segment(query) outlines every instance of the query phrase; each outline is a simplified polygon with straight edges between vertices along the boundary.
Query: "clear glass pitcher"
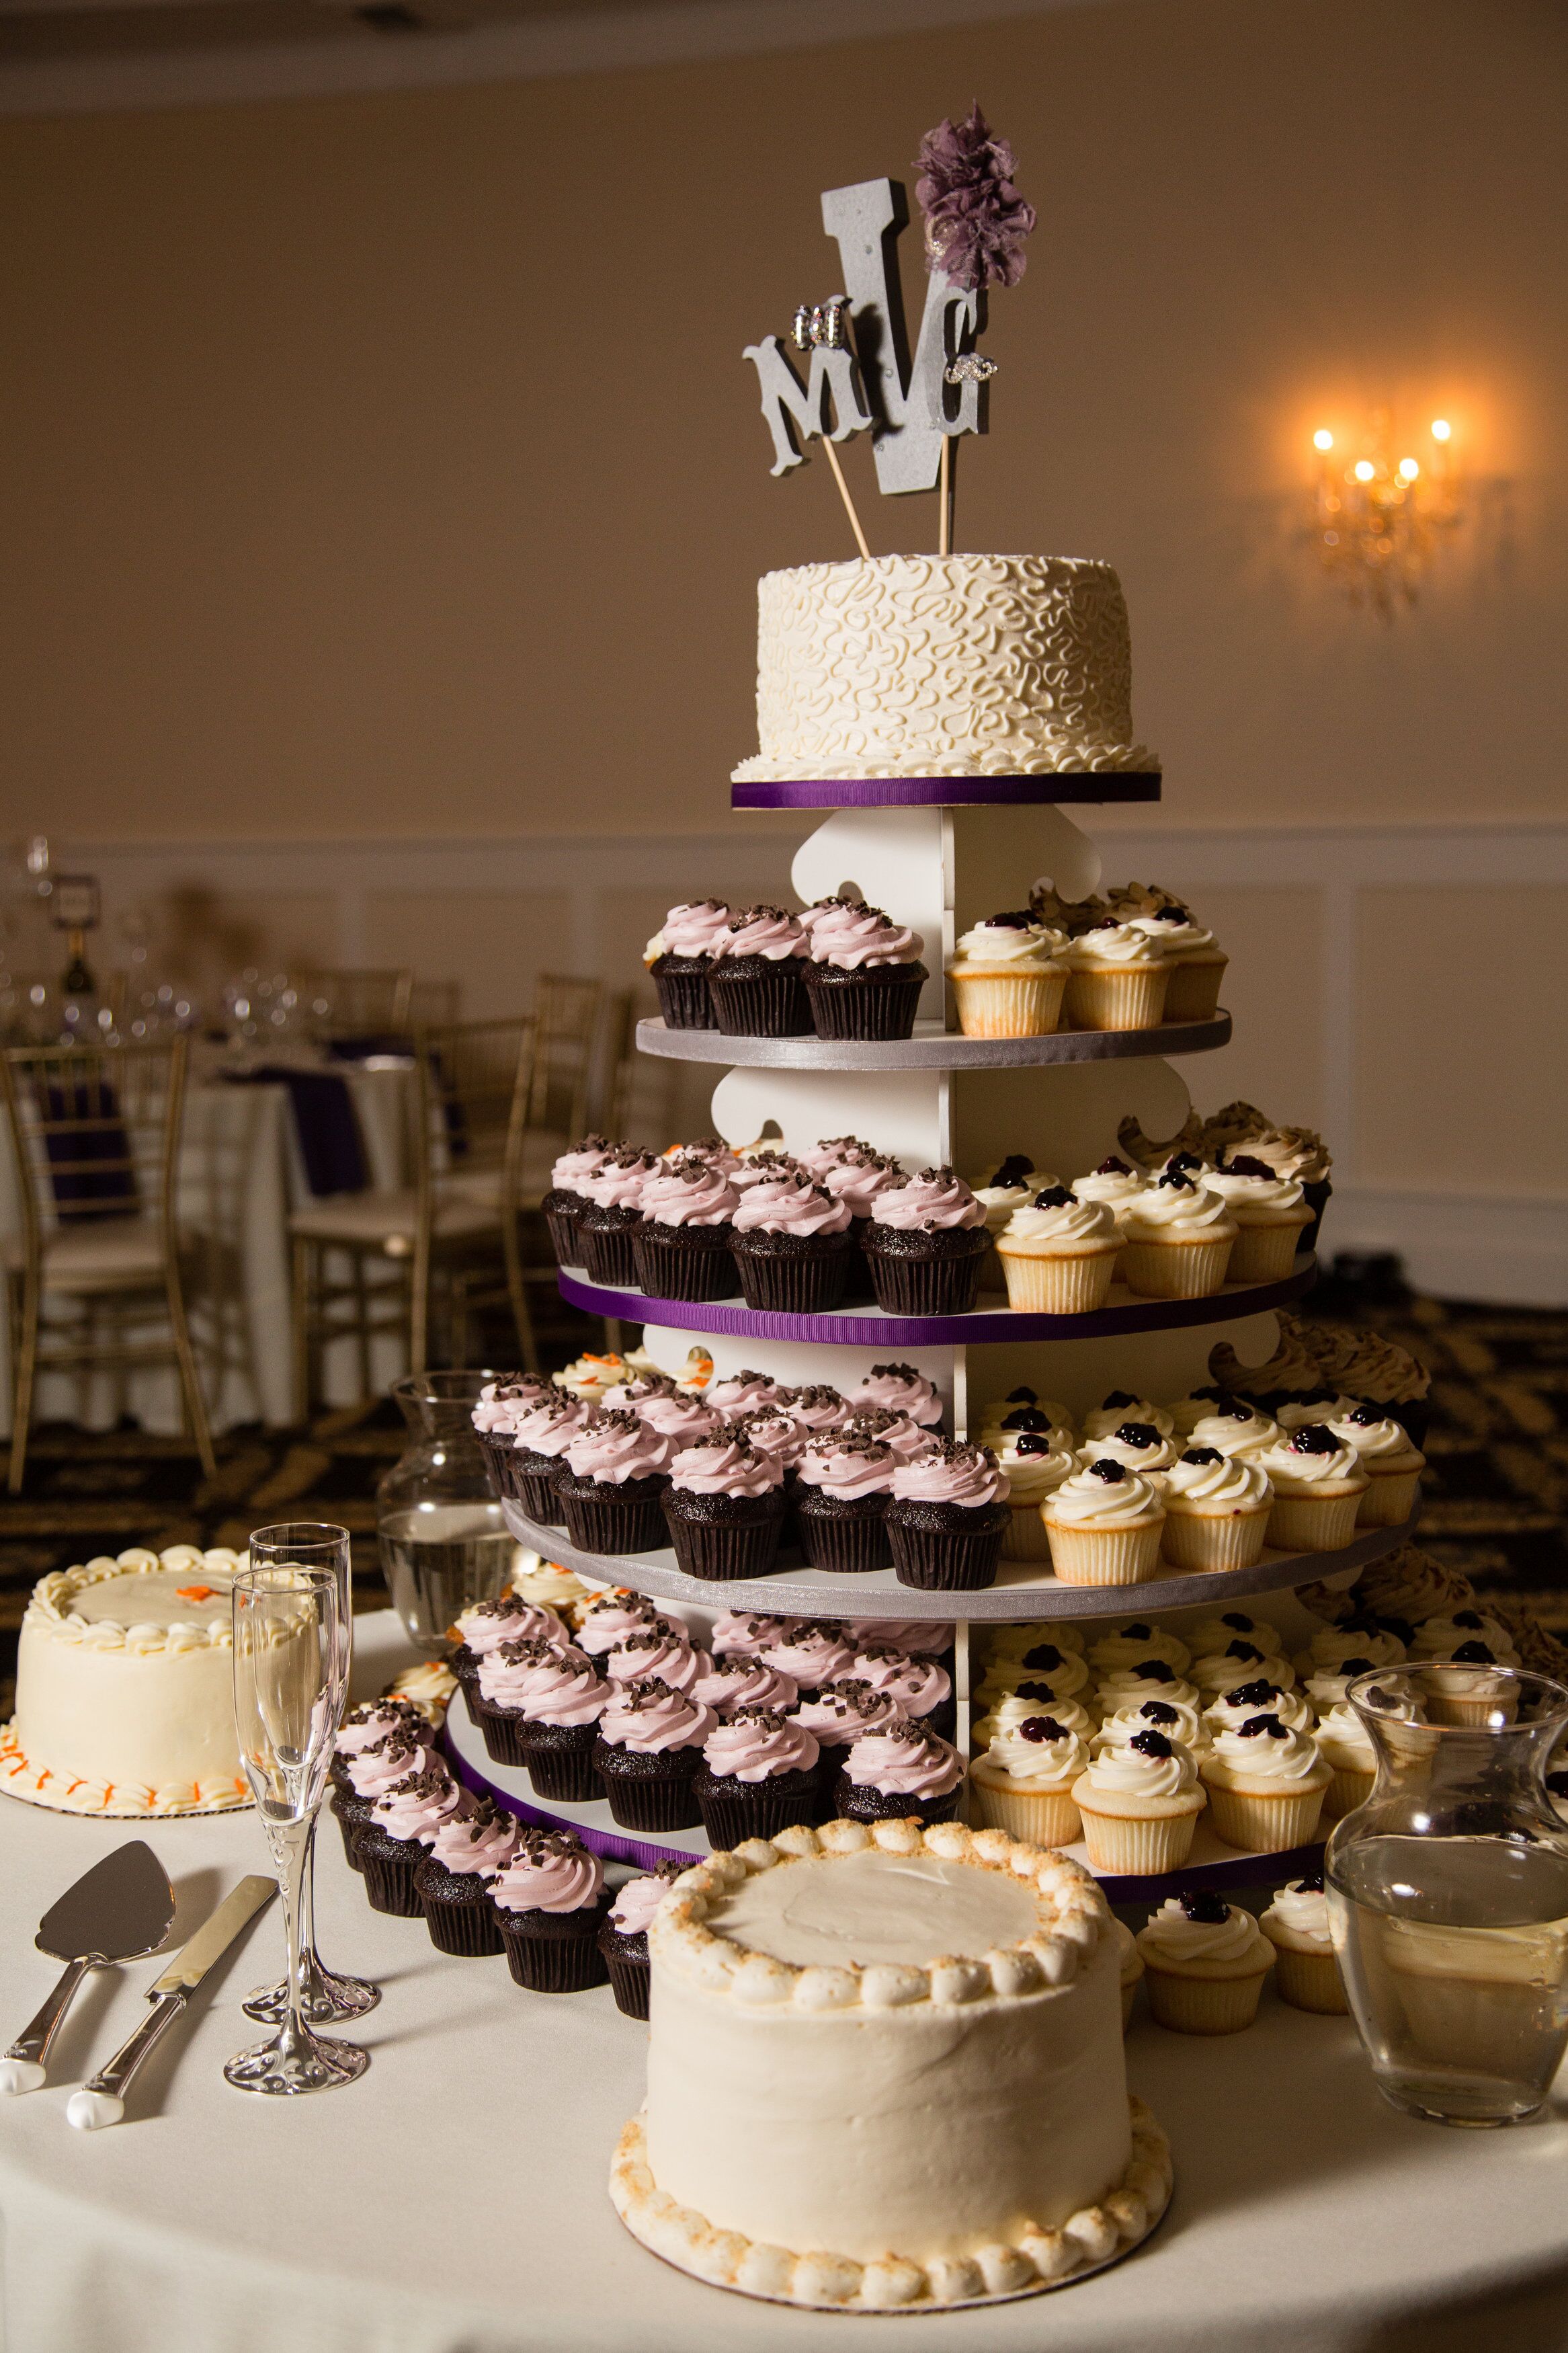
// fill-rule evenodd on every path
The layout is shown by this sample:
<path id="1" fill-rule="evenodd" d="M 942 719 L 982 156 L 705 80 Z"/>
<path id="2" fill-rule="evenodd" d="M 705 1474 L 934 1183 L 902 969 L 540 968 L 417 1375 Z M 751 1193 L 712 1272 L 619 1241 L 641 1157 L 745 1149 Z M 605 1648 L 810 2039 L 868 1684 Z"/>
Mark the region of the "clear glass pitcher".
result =
<path id="1" fill-rule="evenodd" d="M 1378 1772 L 1370 1799 L 1334 1825 L 1325 1851 L 1325 1883 L 1335 1948 L 1352 2010 L 1384 2096 L 1405 2112 L 1450 2124 L 1479 2126 L 1521 2121 L 1541 2108 L 1568 2042 L 1568 1829 L 1555 1813 L 1543 1777 L 1568 1725 L 1568 1691 L 1549 1679 L 1496 1665 L 1439 1662 L 1361 1674 L 1345 1695 L 1370 1733 Z"/>
<path id="2" fill-rule="evenodd" d="M 412 1373 L 392 1385 L 392 1394 L 405 1415 L 412 1442 L 376 1487 L 377 1524 L 382 1564 L 395 1607 L 412 1642 L 431 1656 L 445 1648 L 450 1625 L 468 1603 L 498 1596 L 509 1581 L 517 1549 L 489 1484 L 486 1465 L 470 1418 L 484 1384 L 508 1377 L 483 1368 Z"/>

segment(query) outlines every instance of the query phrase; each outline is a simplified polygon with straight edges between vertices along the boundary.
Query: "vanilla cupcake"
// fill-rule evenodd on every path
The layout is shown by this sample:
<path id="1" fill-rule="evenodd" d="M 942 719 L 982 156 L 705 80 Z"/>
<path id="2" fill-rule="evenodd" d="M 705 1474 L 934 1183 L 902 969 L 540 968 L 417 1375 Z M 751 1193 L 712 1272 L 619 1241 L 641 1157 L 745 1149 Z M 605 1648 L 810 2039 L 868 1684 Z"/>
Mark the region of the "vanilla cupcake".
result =
<path id="1" fill-rule="evenodd" d="M 1146 1876 L 1181 1867 L 1190 1853 L 1196 1820 L 1206 1801 L 1192 1754 L 1160 1732 L 1149 1730 L 1136 1734 L 1128 1743 L 1101 1749 L 1073 1786 L 1072 1796 L 1079 1810 L 1089 1863 L 1094 1870 L 1112 1874 Z"/>
<path id="2" fill-rule="evenodd" d="M 1005 1831 L 1032 1846 L 1055 1847 L 1076 1842 L 1083 1829 L 1072 1788 L 1089 1765 L 1089 1751 L 1083 1738 L 1047 1713 L 1026 1715 L 1015 1728 L 997 1735 L 969 1768 L 977 1823 Z"/>
<path id="3" fill-rule="evenodd" d="M 1316 1673 L 1343 1674 L 1348 1672 L 1347 1662 L 1353 1658 L 1363 1659 L 1373 1669 L 1401 1665 L 1405 1661 L 1407 1646 L 1392 1626 L 1356 1617 L 1345 1624 L 1319 1628 L 1307 1650 L 1298 1655 L 1296 1665 L 1303 1679 Z M 1455 1641 L 1468 1639 L 1462 1633 Z"/>
<path id="4" fill-rule="evenodd" d="M 1162 1545 L 1166 1558 L 1177 1567 L 1202 1571 L 1249 1568 L 1260 1558 L 1273 1499 L 1268 1481 L 1257 1463 L 1239 1454 L 1228 1459 L 1215 1449 L 1194 1444 L 1166 1471 L 1162 1488 L 1167 1518 Z"/>
<path id="5" fill-rule="evenodd" d="M 1121 1236 L 1113 1214 L 1104 1204 L 1078 1200 L 1067 1187 L 1058 1185 L 1044 1187 L 1028 1204 L 1015 1211 L 994 1242 L 1012 1309 L 1051 1314 L 1078 1314 L 1104 1305 L 1121 1248 Z"/>
<path id="6" fill-rule="evenodd" d="M 1128 1207 L 1149 1189 L 1149 1177 L 1112 1154 L 1093 1170 L 1073 1179 L 1072 1188 L 1079 1199 L 1100 1204 L 1110 1209 L 1120 1229 L 1123 1225 Z"/>
<path id="7" fill-rule="evenodd" d="M 1049 1557 L 1048 1544 L 1039 1507 L 1075 1470 L 1075 1459 L 1071 1451 L 1052 1445 L 1049 1434 L 1020 1431 L 1007 1433 L 993 1450 L 1008 1482 L 1011 1523 L 1003 1543 L 1003 1558 L 1019 1560 L 1044 1560 Z"/>
<path id="8" fill-rule="evenodd" d="M 1278 1175 L 1265 1161 L 1249 1155 L 1238 1155 L 1204 1173 L 1205 1187 L 1221 1195 L 1238 1229 L 1230 1261 L 1228 1280 L 1243 1282 L 1267 1282 L 1283 1280 L 1292 1272 L 1304 1229 L 1313 1222 L 1314 1213 L 1305 1201 L 1302 1186 L 1293 1178 Z"/>
<path id="9" fill-rule="evenodd" d="M 1047 1715 L 1066 1729 L 1078 1735 L 1089 1746 L 1099 1728 L 1096 1717 L 1077 1700 L 1054 1698 L 1046 1691 L 1038 1691 L 1027 1684 L 975 1716 L 971 1728 L 971 1752 L 978 1756 L 995 1739 L 1016 1731 L 1027 1717 Z"/>
<path id="10" fill-rule="evenodd" d="M 1325 1712 L 1314 1733 L 1322 1757 L 1333 1775 L 1323 1802 L 1324 1819 L 1337 1820 L 1368 1801 L 1376 1778 L 1376 1752 L 1369 1731 L 1352 1705 L 1343 1700 Z"/>
<path id="11" fill-rule="evenodd" d="M 1126 920 L 1135 928 L 1142 930 L 1162 947 L 1172 966 L 1163 1017 L 1166 1023 L 1210 1021 L 1216 1017 L 1219 987 L 1228 958 L 1213 934 L 1179 903 L 1171 902 L 1149 912 L 1127 912 Z"/>
<path id="12" fill-rule="evenodd" d="M 1281 1440 L 1281 1427 L 1276 1420 L 1240 1399 L 1232 1398 L 1214 1405 L 1211 1410 L 1198 1416 L 1186 1431 L 1187 1442 L 1195 1447 L 1209 1447 L 1226 1456 L 1255 1455 Z"/>
<path id="13" fill-rule="evenodd" d="M 1169 1408 L 1175 1434 L 1188 1438 L 1205 1417 L 1240 1402 L 1234 1394 L 1215 1380 L 1195 1388 Z"/>
<path id="14" fill-rule="evenodd" d="M 1173 1630 L 1147 1619 L 1136 1618 L 1118 1623 L 1098 1634 L 1085 1653 L 1092 1668 L 1100 1674 L 1156 1658 L 1184 1675 L 1191 1662 L 1192 1652 L 1186 1641 Z"/>
<path id="15" fill-rule="evenodd" d="M 962 934 L 947 965 L 961 1032 L 969 1037 L 1017 1038 L 1049 1035 L 1058 1029 L 1068 983 L 1068 968 L 1060 954 L 1066 944 L 1062 934 L 1037 922 L 1026 910 L 995 914 Z"/>
<path id="16" fill-rule="evenodd" d="M 1473 1639 L 1461 1644 L 1447 1661 L 1427 1661 L 1421 1665 L 1418 1677 L 1428 1719 L 1436 1725 L 1468 1727 L 1494 1726 L 1513 1721 L 1518 1713 L 1519 1691 L 1512 1673 L 1505 1670 L 1489 1644 Z"/>
<path id="17" fill-rule="evenodd" d="M 1071 1473 L 1039 1508 L 1047 1532 L 1053 1571 L 1060 1582 L 1076 1585 L 1115 1586 L 1134 1584 L 1156 1576 L 1166 1512 L 1155 1486 L 1119 1462 L 1104 1458 Z"/>
<path id="18" fill-rule="evenodd" d="M 1068 1028 L 1096 1031 L 1156 1029 L 1163 1020 L 1172 965 L 1162 944 L 1132 925 L 1107 918 L 1068 941 L 1061 955 L 1067 968 L 1066 1013 Z"/>
<path id="19" fill-rule="evenodd" d="M 1118 1389 L 1109 1392 L 1099 1406 L 1084 1414 L 1082 1426 L 1085 1441 L 1110 1435 L 1129 1420 L 1152 1428 L 1163 1438 L 1173 1438 L 1176 1430 L 1171 1412 L 1149 1399 Z"/>
<path id="20" fill-rule="evenodd" d="M 1296 2008 L 1320 2014 L 1344 2015 L 1348 2009 L 1333 1948 L 1323 1878 L 1321 1871 L 1284 1884 L 1259 1919 L 1258 1926 L 1274 1948 L 1276 1958 L 1276 1986 L 1282 1999 Z"/>
<path id="21" fill-rule="evenodd" d="M 1232 1686 L 1206 1704 L 1203 1713 L 1208 1746 L 1223 1731 L 1235 1731 L 1259 1714 L 1275 1715 L 1290 1728 L 1313 1734 L 1317 1722 L 1316 1712 L 1304 1693 L 1288 1689 L 1262 1676 Z"/>
<path id="22" fill-rule="evenodd" d="M 1184 1629 L 1184 1639 L 1192 1656 L 1212 1656 L 1223 1652 L 1229 1642 L 1238 1640 L 1249 1642 L 1263 1653 L 1282 1652 L 1283 1645 L 1279 1631 L 1268 1621 L 1259 1620 L 1243 1609 L 1232 1608 Z"/>
<path id="23" fill-rule="evenodd" d="M 1100 1460 L 1114 1460 L 1137 1472 L 1163 1493 L 1164 1477 L 1176 1458 L 1176 1445 L 1151 1424 L 1129 1418 L 1110 1432 L 1090 1439 L 1078 1452 L 1077 1461 L 1081 1467 Z"/>
<path id="24" fill-rule="evenodd" d="M 1199 1710 L 1196 1701 L 1182 1701 L 1163 1694 L 1156 1697 L 1134 1698 L 1105 1715 L 1093 1736 L 1093 1747 L 1124 1746 L 1138 1733 L 1153 1729 L 1198 1756 L 1212 1745 L 1213 1731 Z"/>
<path id="25" fill-rule="evenodd" d="M 1125 1238 L 1121 1271 L 1130 1289 L 1141 1296 L 1171 1299 L 1192 1299 L 1217 1294 L 1224 1283 L 1237 1229 L 1221 1197 L 1181 1171 L 1171 1169 L 1127 1207 L 1123 1223 Z"/>
<path id="26" fill-rule="evenodd" d="M 1111 1925 L 1118 1955 L 1122 2032 L 1124 2036 L 1130 2027 L 1138 1985 L 1144 1974 L 1144 1966 L 1132 1932 L 1123 1922 L 1113 1916 Z"/>
<path id="27" fill-rule="evenodd" d="M 1294 1667 L 1281 1653 L 1263 1651 L 1256 1641 L 1237 1635 L 1215 1652 L 1206 1653 L 1194 1660 L 1188 1671 L 1192 1681 L 1206 1694 L 1216 1696 L 1239 1684 L 1263 1677 L 1287 1690 L 1294 1687 L 1297 1678 Z"/>
<path id="28" fill-rule="evenodd" d="M 984 1208 L 987 1229 L 993 1239 L 1005 1228 L 1014 1211 L 1026 1205 L 1037 1192 L 1062 1182 L 1055 1174 L 1037 1171 L 1027 1155 L 1013 1155 L 1003 1159 L 973 1187 L 975 1198 Z"/>
<path id="29" fill-rule="evenodd" d="M 1331 1418 L 1327 1425 L 1336 1440 L 1352 1450 L 1370 1483 L 1359 1501 L 1357 1526 L 1395 1526 L 1409 1517 L 1415 1505 L 1420 1472 L 1426 1467 L 1426 1455 L 1414 1444 L 1401 1424 L 1372 1404 L 1360 1403 L 1342 1418 Z"/>
<path id="30" fill-rule="evenodd" d="M 1510 1641 L 1509 1628 L 1499 1619 L 1478 1608 L 1460 1608 L 1446 1615 L 1427 1618 L 1415 1628 L 1408 1652 L 1414 1661 L 1453 1657 L 1466 1641 L 1479 1641 L 1486 1644 L 1499 1663 L 1517 1668 L 1521 1662 Z M 1373 1664 L 1389 1663 L 1378 1658 Z"/>
<path id="31" fill-rule="evenodd" d="M 1210 1799 L 1212 1825 L 1224 1842 L 1247 1852 L 1279 1852 L 1300 1847 L 1314 1838 L 1332 1772 L 1311 1735 L 1287 1725 L 1279 1716 L 1265 1713 L 1249 1718 L 1235 1730 L 1220 1731 L 1199 1769 Z"/>
<path id="32" fill-rule="evenodd" d="M 1021 1658 L 1034 1644 L 1047 1641 L 1080 1658 L 1086 1655 L 1085 1639 L 1079 1626 L 1069 1620 L 1054 1618 L 1045 1620 L 1020 1620 L 976 1630 L 976 1637 L 983 1640 L 986 1658 Z"/>
<path id="33" fill-rule="evenodd" d="M 1095 1703 L 1103 1717 L 1149 1698 L 1159 1698 L 1197 1708 L 1202 1704 L 1199 1688 L 1162 1659 L 1149 1657 L 1101 1672 L 1094 1692 Z"/>
<path id="34" fill-rule="evenodd" d="M 1047 1692 L 1052 1702 L 1075 1698 L 1087 1692 L 1090 1674 L 1084 1658 L 1061 1648 L 1047 1636 L 1033 1643 L 1020 1655 L 994 1657 L 981 1682 L 977 1696 L 984 1706 L 993 1706 L 1010 1694 L 1027 1689 L 1037 1694 Z"/>
<path id="35" fill-rule="evenodd" d="M 1055 1401 L 1043 1400 L 1037 1405 L 1014 1405 L 1009 1402 L 986 1408 L 979 1440 L 999 1454 L 1004 1445 L 1026 1433 L 1046 1439 L 1053 1450 L 1075 1456 L 1079 1437 L 1069 1409 Z"/>
<path id="36" fill-rule="evenodd" d="M 1323 1424 L 1306 1424 L 1279 1444 L 1263 1450 L 1253 1458 L 1267 1476 L 1275 1493 L 1266 1539 L 1273 1547 L 1289 1552 L 1329 1552 L 1342 1549 L 1352 1541 L 1360 1504 L 1369 1482 L 1353 1450 L 1342 1444 Z"/>
<path id="37" fill-rule="evenodd" d="M 1264 1981 L 1275 1962 L 1275 1949 L 1249 1912 L 1227 1905 L 1220 1895 L 1209 1891 L 1192 1891 L 1166 1899 L 1138 1936 L 1152 2015 L 1159 2024 L 1182 2033 L 1217 2034 L 1244 2031 L 1255 2019 Z"/>

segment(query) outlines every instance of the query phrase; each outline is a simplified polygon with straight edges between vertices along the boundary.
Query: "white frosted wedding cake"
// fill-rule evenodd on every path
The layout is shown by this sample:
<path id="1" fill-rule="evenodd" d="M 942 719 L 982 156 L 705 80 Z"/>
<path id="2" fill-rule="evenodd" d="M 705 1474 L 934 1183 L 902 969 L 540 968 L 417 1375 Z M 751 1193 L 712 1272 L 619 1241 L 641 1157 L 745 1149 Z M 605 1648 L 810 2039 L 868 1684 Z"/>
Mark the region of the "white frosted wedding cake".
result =
<path id="1" fill-rule="evenodd" d="M 1107 565 L 1082 559 L 969 554 L 900 555 L 774 571 L 760 581 L 758 682 L 759 754 L 733 771 L 736 782 L 1155 771 L 1158 760 L 1132 737 L 1130 625 L 1119 577 Z"/>
<path id="2" fill-rule="evenodd" d="M 1169 2156 L 1158 2126 L 1125 2089 L 1118 1952 L 1110 1915 L 1092 1878 L 1070 1862 L 994 1831 L 901 1820 L 794 1830 L 714 1856 L 679 1879 L 650 1926 L 651 1998 L 647 2106 L 622 2135 L 611 2196 L 631 2232 L 666 2260 L 716 2284 L 781 2302 L 861 2310 L 973 2303 L 1043 2290 L 1127 2251 L 1160 2219 L 1170 2192 Z"/>

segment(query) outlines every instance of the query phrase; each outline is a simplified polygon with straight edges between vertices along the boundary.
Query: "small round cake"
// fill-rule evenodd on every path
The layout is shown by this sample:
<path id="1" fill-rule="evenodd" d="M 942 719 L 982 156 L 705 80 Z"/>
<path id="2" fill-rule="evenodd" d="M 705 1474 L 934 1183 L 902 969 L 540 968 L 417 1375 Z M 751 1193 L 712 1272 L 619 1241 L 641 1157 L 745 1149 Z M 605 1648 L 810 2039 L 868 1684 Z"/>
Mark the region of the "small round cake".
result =
<path id="1" fill-rule="evenodd" d="M 243 1556 L 179 1545 L 159 1555 L 140 1547 L 45 1577 L 34 1589 L 21 1627 L 15 1718 L 0 1731 L 0 1789 L 49 1809 L 112 1817 L 141 1817 L 225 1810 L 252 1802 L 241 1768 L 234 1714 L 230 1588 Z"/>
<path id="2" fill-rule="evenodd" d="M 900 1820 L 793 1829 L 713 1856 L 678 1878 L 650 1926 L 651 2000 L 647 2109 L 624 2132 L 612 2173 L 611 2199 L 634 2236 L 673 2264 L 715 2284 L 776 2301 L 858 2312 L 963 2305 L 1040 2292 L 1098 2267 L 1141 2242 L 1163 2212 L 1172 2182 L 1164 2136 L 1125 2086 L 1118 1954 L 1110 1914 L 1092 1878 L 1073 1862 L 994 1831 Z"/>
<path id="3" fill-rule="evenodd" d="M 970 554 L 899 555 L 772 572 L 759 583 L 758 754 L 733 771 L 736 782 L 1153 772 L 1159 763 L 1131 734 L 1130 627 L 1120 580 L 1108 565 L 1083 559 Z"/>

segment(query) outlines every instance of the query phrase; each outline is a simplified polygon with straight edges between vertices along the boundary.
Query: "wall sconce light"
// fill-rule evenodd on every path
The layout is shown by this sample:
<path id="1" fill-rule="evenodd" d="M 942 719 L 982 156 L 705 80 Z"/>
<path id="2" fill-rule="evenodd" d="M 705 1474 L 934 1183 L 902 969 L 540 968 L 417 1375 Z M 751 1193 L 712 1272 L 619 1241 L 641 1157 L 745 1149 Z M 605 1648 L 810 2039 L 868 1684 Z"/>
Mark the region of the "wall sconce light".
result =
<path id="1" fill-rule="evenodd" d="M 1324 569 L 1336 578 L 1352 603 L 1368 606 L 1390 620 L 1398 604 L 1414 605 L 1421 579 L 1444 536 L 1458 525 L 1461 513 L 1450 422 L 1439 417 L 1428 427 L 1425 456 L 1411 454 L 1414 437 L 1397 445 L 1387 410 L 1375 411 L 1353 460 L 1348 464 L 1332 431 L 1321 427 L 1312 436 L 1317 459 L 1310 531 Z"/>

